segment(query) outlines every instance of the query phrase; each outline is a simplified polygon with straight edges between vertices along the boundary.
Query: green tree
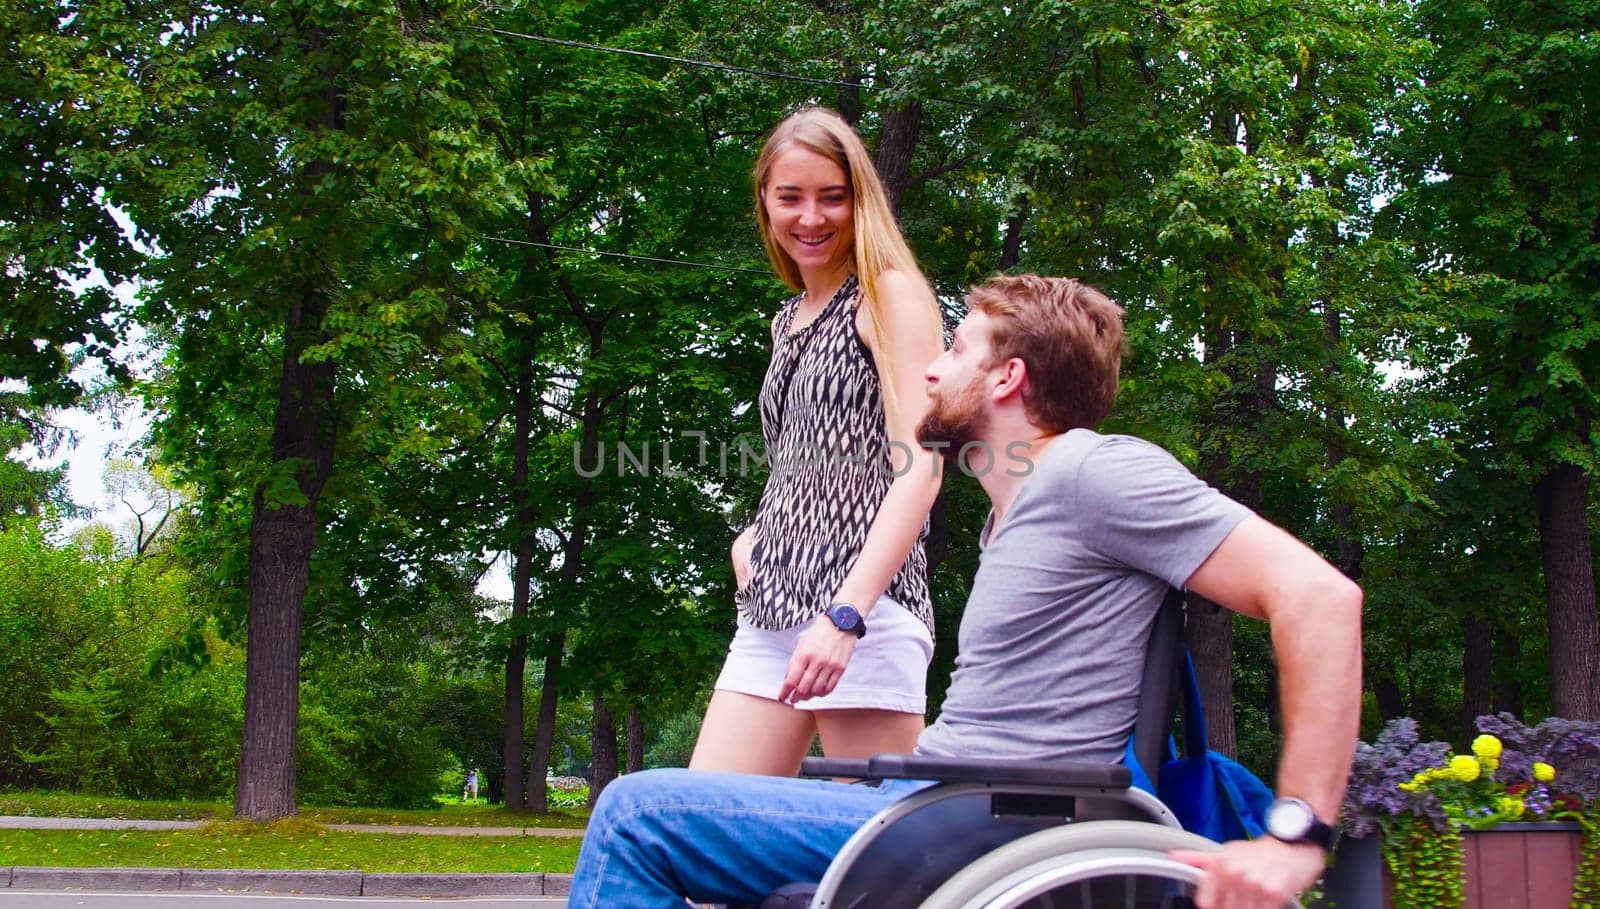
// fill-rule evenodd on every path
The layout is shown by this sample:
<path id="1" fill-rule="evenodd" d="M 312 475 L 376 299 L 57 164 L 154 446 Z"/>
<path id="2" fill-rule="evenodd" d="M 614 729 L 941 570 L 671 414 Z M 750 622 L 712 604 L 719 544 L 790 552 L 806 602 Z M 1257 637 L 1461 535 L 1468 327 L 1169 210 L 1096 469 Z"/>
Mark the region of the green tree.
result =
<path id="1" fill-rule="evenodd" d="M 0 530 L 10 526 L 15 519 L 36 516 L 47 510 L 70 513 L 73 507 L 66 494 L 64 467 L 40 468 L 27 463 L 21 458 L 29 449 L 47 456 L 56 453 L 62 440 L 62 433 L 50 423 L 48 415 L 23 392 L 0 391 Z"/>
<path id="2" fill-rule="evenodd" d="M 1468 422 L 1488 429 L 1488 447 L 1476 447 L 1478 433 L 1458 436 L 1465 466 L 1488 485 L 1514 484 L 1532 494 L 1522 501 L 1506 500 L 1499 522 L 1515 521 L 1523 508 L 1535 508 L 1548 627 L 1551 709 L 1557 716 L 1600 719 L 1600 635 L 1587 505 L 1597 461 L 1593 423 L 1600 358 L 1595 329 L 1600 319 L 1600 172 L 1586 149 L 1600 139 L 1600 117 L 1589 102 L 1599 88 L 1592 4 L 1582 3 L 1424 3 L 1417 8 L 1417 29 L 1432 43 L 1432 54 L 1397 145 L 1408 187 L 1395 206 L 1431 269 L 1443 275 L 1441 294 L 1460 352 L 1440 366 L 1442 385 Z"/>
<path id="3" fill-rule="evenodd" d="M 240 816 L 267 820 L 295 812 L 295 740 L 304 608 L 319 533 L 342 493 L 338 457 L 363 458 L 376 427 L 397 416 L 408 392 L 439 393 L 425 373 L 448 359 L 457 297 L 446 288 L 464 241 L 460 213 L 494 201 L 494 184 L 478 181 L 483 156 L 471 94 L 457 91 L 463 69 L 476 68 L 476 34 L 459 30 L 468 11 L 462 5 L 419 9 L 307 2 L 261 10 L 252 5 L 208 6 L 142 35 L 145 112 L 124 150 L 123 167 L 143 179 L 120 188 L 118 198 L 159 244 L 145 316 L 171 336 L 170 377 L 154 392 L 164 417 L 155 431 L 178 478 L 200 490 L 197 505 L 233 578 L 245 577 L 249 615 L 245 725 L 235 809 Z M 249 540 L 243 559 L 231 540 Z"/>
<path id="4" fill-rule="evenodd" d="M 126 370 L 110 356 L 119 336 L 116 318 L 122 308 L 109 286 L 135 274 L 142 257 L 106 203 L 103 186 L 116 178 L 106 166 L 118 137 L 116 123 L 130 113 L 123 104 L 131 83 L 119 40 L 138 27 L 133 21 L 107 22 L 105 5 L 94 3 L 51 4 L 26 0 L 8 0 L 0 6 L 0 49 L 12 63 L 0 77 L 0 98 L 5 98 L 0 135 L 0 239 L 0 299 L 6 301 L 0 319 L 0 376 L 24 383 L 33 402 L 51 405 L 73 404 L 85 391 L 71 371 L 87 358 L 102 362 L 114 378 L 126 378 Z M 98 269 L 102 280 L 90 280 Z"/>

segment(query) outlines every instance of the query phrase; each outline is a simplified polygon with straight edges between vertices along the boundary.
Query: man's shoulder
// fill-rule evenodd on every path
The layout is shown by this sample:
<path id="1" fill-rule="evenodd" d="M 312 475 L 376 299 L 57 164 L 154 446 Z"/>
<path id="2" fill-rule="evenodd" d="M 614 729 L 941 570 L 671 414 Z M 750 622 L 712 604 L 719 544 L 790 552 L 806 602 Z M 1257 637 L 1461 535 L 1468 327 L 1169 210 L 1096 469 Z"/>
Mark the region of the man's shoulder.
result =
<path id="1" fill-rule="evenodd" d="M 1067 444 L 1051 466 L 1056 478 L 1050 482 L 1081 505 L 1090 509 L 1112 509 L 1141 503 L 1181 491 L 1206 486 L 1192 471 L 1164 447 L 1137 436 L 1072 430 L 1063 441 Z"/>
<path id="2" fill-rule="evenodd" d="M 1074 473 L 1089 465 L 1094 472 L 1107 471 L 1141 470 L 1155 464 L 1187 471 L 1178 459 L 1163 447 L 1140 437 L 1126 434 L 1104 433 L 1086 429 L 1074 429 L 1064 435 L 1060 443 L 1063 447 L 1062 456 L 1056 463 L 1059 469 Z"/>

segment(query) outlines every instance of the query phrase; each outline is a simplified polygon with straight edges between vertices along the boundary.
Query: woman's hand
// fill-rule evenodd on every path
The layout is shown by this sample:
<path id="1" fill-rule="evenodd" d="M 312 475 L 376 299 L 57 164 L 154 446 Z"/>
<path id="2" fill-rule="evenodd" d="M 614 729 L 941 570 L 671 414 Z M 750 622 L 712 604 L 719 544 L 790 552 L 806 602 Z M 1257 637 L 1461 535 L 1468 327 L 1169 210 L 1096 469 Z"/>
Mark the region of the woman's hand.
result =
<path id="1" fill-rule="evenodd" d="M 855 634 L 839 631 L 825 615 L 818 617 L 811 627 L 801 635 L 790 661 L 787 675 L 779 694 L 779 701 L 791 704 L 808 698 L 827 696 L 836 687 L 852 655 L 858 640 Z"/>
<path id="2" fill-rule="evenodd" d="M 736 589 L 743 589 L 749 582 L 753 573 L 751 557 L 753 552 L 754 534 L 754 529 L 753 525 L 740 533 L 736 538 L 731 548 L 731 559 L 736 582 Z"/>

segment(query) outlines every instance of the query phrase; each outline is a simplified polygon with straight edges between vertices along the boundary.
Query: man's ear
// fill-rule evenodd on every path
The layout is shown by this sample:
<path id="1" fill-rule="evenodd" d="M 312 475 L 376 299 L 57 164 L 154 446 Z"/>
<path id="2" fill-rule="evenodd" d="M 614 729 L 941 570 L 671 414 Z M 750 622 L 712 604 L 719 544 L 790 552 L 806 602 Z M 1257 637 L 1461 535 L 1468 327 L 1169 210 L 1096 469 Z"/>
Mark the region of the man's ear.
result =
<path id="1" fill-rule="evenodd" d="M 1026 386 L 1028 379 L 1026 364 L 1019 358 L 1013 357 L 1001 364 L 996 374 L 996 384 L 992 387 L 991 396 L 994 403 L 1000 403 L 1015 395 L 1020 395 Z"/>

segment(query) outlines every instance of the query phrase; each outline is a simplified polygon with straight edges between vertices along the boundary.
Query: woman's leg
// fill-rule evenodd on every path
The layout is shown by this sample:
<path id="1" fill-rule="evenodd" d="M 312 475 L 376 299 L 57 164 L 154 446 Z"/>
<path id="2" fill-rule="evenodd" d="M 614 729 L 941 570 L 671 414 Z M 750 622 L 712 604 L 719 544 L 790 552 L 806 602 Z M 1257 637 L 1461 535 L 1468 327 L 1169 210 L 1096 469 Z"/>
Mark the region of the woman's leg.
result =
<path id="1" fill-rule="evenodd" d="M 866 758 L 881 753 L 911 753 L 924 727 L 923 715 L 877 709 L 838 709 L 814 711 L 816 725 L 821 737 L 824 753 L 831 758 Z"/>
<path id="2" fill-rule="evenodd" d="M 690 764 L 690 769 L 793 777 L 797 775 L 817 726 L 811 714 L 771 699 L 720 689 L 714 691 L 704 719 Z"/>

